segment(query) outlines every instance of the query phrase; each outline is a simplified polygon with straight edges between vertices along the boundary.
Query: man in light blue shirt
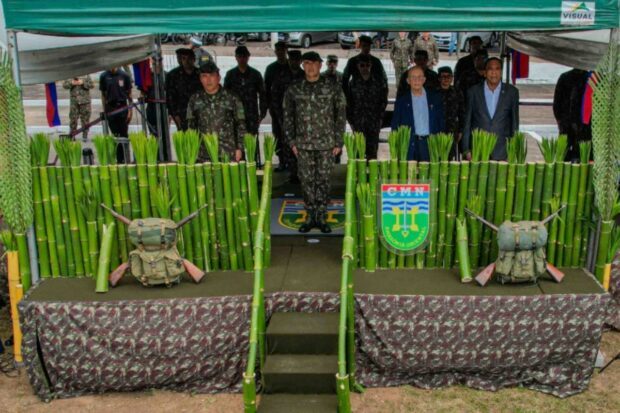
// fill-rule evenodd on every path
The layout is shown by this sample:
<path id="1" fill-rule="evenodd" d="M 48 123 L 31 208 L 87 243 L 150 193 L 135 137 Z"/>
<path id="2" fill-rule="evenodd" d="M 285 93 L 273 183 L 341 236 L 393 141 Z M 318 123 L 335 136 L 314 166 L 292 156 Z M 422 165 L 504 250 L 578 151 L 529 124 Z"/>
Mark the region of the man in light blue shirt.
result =
<path id="1" fill-rule="evenodd" d="M 429 135 L 445 131 L 445 122 L 442 96 L 437 91 L 425 88 L 424 85 L 426 80 L 424 68 L 420 66 L 415 66 L 408 71 L 406 78 L 410 91 L 397 99 L 392 120 L 392 130 L 396 130 L 401 126 L 407 126 L 411 129 L 407 160 L 430 161 L 430 156 L 428 146 L 428 139 Z"/>
<path id="2" fill-rule="evenodd" d="M 487 109 L 489 113 L 491 119 L 494 117 L 497 106 L 499 100 L 502 84 L 501 82 L 497 84 L 490 86 L 488 82 L 484 81 L 484 93 Z"/>

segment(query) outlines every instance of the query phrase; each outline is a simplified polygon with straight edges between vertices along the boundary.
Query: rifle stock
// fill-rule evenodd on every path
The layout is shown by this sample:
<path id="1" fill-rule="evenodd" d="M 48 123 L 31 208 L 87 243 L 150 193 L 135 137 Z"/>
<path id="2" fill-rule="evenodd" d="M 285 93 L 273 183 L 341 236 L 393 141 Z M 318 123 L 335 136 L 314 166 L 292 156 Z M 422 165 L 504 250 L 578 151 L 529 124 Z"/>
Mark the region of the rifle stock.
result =
<path id="1" fill-rule="evenodd" d="M 110 273 L 109 278 L 109 282 L 112 287 L 116 286 L 119 280 L 123 277 L 129 266 L 128 262 L 123 264 L 119 265 L 114 271 Z"/>
<path id="2" fill-rule="evenodd" d="M 547 262 L 546 265 L 546 269 L 549 274 L 553 279 L 555 282 L 560 283 L 563 279 L 565 275 L 564 273 L 557 268 L 551 264 Z"/>
<path id="3" fill-rule="evenodd" d="M 490 280 L 493 275 L 495 268 L 495 263 L 491 263 L 478 274 L 475 278 L 476 282 L 481 286 L 485 286 L 488 281 Z"/>
<path id="4" fill-rule="evenodd" d="M 199 283 L 202 279 L 204 277 L 205 273 L 192 263 L 184 258 L 183 263 L 186 271 L 191 278 L 197 283 Z"/>

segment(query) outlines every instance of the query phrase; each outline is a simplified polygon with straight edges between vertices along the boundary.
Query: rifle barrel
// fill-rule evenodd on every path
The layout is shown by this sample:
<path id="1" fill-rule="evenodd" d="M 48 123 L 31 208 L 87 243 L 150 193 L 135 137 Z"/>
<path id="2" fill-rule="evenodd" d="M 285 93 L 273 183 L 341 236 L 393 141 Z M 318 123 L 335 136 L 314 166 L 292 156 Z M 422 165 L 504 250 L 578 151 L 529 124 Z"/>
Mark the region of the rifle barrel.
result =
<path id="1" fill-rule="evenodd" d="M 112 209 L 106 206 L 105 204 L 101 203 L 100 206 L 106 210 L 114 217 L 121 222 L 127 225 L 131 225 L 131 220 L 124 216 L 118 213 Z"/>
<path id="2" fill-rule="evenodd" d="M 467 208 L 465 208 L 464 211 L 471 215 L 476 219 L 484 224 L 491 229 L 497 232 L 499 230 L 497 226 L 478 215 L 474 213 L 474 212 Z"/>

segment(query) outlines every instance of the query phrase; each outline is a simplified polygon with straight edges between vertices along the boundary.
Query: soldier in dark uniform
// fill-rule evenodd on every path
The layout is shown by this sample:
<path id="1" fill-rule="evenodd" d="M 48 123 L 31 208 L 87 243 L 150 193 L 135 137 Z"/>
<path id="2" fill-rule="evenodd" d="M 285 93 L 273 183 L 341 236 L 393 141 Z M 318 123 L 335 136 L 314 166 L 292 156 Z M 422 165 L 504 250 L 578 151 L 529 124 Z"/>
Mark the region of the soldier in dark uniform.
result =
<path id="1" fill-rule="evenodd" d="M 363 133 L 366 139 L 366 159 L 376 159 L 379 142 L 379 137 L 384 111 L 387 105 L 388 89 L 384 83 L 380 80 L 371 76 L 372 62 L 369 56 L 361 56 L 358 60 L 358 69 L 360 76 L 353 77 L 350 82 L 348 87 L 347 102 L 347 119 L 353 130 L 354 131 Z"/>
<path id="2" fill-rule="evenodd" d="M 276 118 L 281 122 L 280 127 L 284 126 L 283 111 L 283 102 L 285 93 L 291 84 L 300 81 L 304 78 L 304 72 L 301 68 L 301 53 L 297 50 L 288 51 L 288 70 L 280 72 L 280 76 L 273 80 L 271 87 L 271 111 L 276 114 Z M 289 172 L 290 176 L 290 182 L 295 184 L 299 183 L 299 179 L 297 175 L 297 159 L 292 152 L 290 147 L 283 142 L 279 155 L 281 161 Z"/>
<path id="3" fill-rule="evenodd" d="M 453 78 L 453 73 L 451 67 L 445 66 L 438 69 L 438 73 L 440 85 L 439 91 L 443 99 L 446 131 L 454 136 L 454 143 L 451 155 L 452 158 L 456 157 L 458 144 L 462 136 L 463 121 L 464 113 L 464 98 L 460 90 L 456 89 L 452 84 Z"/>
<path id="4" fill-rule="evenodd" d="M 187 109 L 187 105 L 191 96 L 202 89 L 199 71 L 194 65 L 195 59 L 194 54 L 190 49 L 182 48 L 177 50 L 177 57 L 180 62 L 180 66 L 172 70 L 167 74 L 165 83 L 166 85 L 166 96 L 169 115 L 173 118 L 178 130 L 186 130 L 188 127 L 186 117 Z"/>
<path id="5" fill-rule="evenodd" d="M 482 39 L 477 35 L 469 38 L 469 50 L 470 54 L 459 59 L 455 67 L 454 72 L 454 85 L 459 85 L 462 75 L 475 69 L 474 58 L 475 53 L 482 48 Z"/>
<path id="6" fill-rule="evenodd" d="M 285 170 L 285 165 L 283 152 L 284 138 L 282 128 L 282 118 L 281 101 L 272 95 L 272 89 L 274 82 L 290 71 L 287 56 L 287 43 L 280 41 L 275 44 L 276 61 L 267 66 L 264 76 L 266 96 L 266 101 L 272 121 L 272 132 L 276 141 L 276 152 L 279 159 L 278 167 L 274 170 L 278 172 Z"/>
<path id="7" fill-rule="evenodd" d="M 485 64 L 488 57 L 488 51 L 485 49 L 480 49 L 474 53 L 474 69 L 466 72 L 460 77 L 459 83 L 455 85 L 457 89 L 459 89 L 466 100 L 467 98 L 467 91 L 473 86 L 484 82 L 485 78 Z"/>
<path id="8" fill-rule="evenodd" d="M 238 66 L 228 71 L 225 77 L 224 83 L 224 87 L 233 92 L 240 97 L 244 107 L 247 132 L 254 135 L 258 135 L 259 127 L 260 123 L 265 116 L 267 109 L 264 84 L 262 76 L 258 71 L 248 65 L 250 53 L 246 46 L 238 46 L 235 51 L 235 55 Z"/>
<path id="9" fill-rule="evenodd" d="M 387 88 L 387 77 L 381 60 L 374 56 L 370 55 L 372 40 L 369 36 L 363 35 L 359 37 L 360 48 L 361 50 L 359 54 L 349 59 L 345 67 L 342 78 L 343 90 L 347 93 L 349 92 L 345 89 L 348 87 L 351 77 L 359 76 L 358 65 L 358 60 L 361 56 L 366 55 L 370 57 L 372 64 L 371 76 L 384 82 Z"/>
<path id="10" fill-rule="evenodd" d="M 128 105 L 131 103 L 131 96 L 132 86 L 130 77 L 123 71 L 117 68 L 113 68 L 102 73 L 100 77 L 100 89 L 102 96 L 102 103 L 105 113 L 109 113 Z M 108 125 L 112 134 L 117 137 L 128 138 L 128 125 L 131 120 L 132 114 L 131 110 L 126 109 L 114 115 L 106 115 Z M 125 163 L 125 148 L 120 142 L 117 146 L 117 163 Z"/>
<path id="11" fill-rule="evenodd" d="M 246 132 L 246 125 L 243 105 L 240 99 L 230 91 L 223 88 L 220 84 L 221 77 L 219 73 L 219 69 L 214 62 L 208 62 L 200 68 L 200 81 L 203 89 L 191 96 L 187 108 L 187 120 L 189 127 L 198 131 L 202 134 L 213 133 L 218 135 L 220 153 L 227 155 L 231 161 L 238 161 L 242 159 L 243 138 Z M 209 158 L 204 143 L 201 143 L 199 161 L 204 161 Z"/>
<path id="12" fill-rule="evenodd" d="M 557 122 L 560 134 L 566 134 L 568 138 L 568 150 L 566 156 L 566 161 L 571 161 L 579 158 L 579 141 L 591 140 L 592 136 L 591 123 L 584 124 L 582 117 L 582 107 L 585 90 L 589 77 L 588 72 L 576 68 L 562 74 L 558 79 L 555 90 L 553 104 L 553 108 L 554 116 Z"/>
<path id="13" fill-rule="evenodd" d="M 326 220 L 327 205 L 329 198 L 331 173 L 334 163 L 333 158 L 341 152 L 346 122 L 346 100 L 341 88 L 320 76 L 322 58 L 315 52 L 306 52 L 303 57 L 305 76 L 303 80 L 293 83 L 286 92 L 284 100 L 284 128 L 288 143 L 299 162 L 299 171 L 307 216 L 299 231 L 303 233 L 310 231 L 314 227 L 318 227 L 324 234 L 332 231 Z"/>
<path id="14" fill-rule="evenodd" d="M 326 61 L 327 69 L 320 74 L 327 79 L 332 81 L 342 86 L 342 76 L 343 76 L 341 72 L 337 71 L 338 61 L 338 57 L 335 55 L 328 55 Z"/>
<path id="15" fill-rule="evenodd" d="M 437 73 L 428 67 L 428 52 L 425 50 L 415 50 L 414 61 L 415 66 L 423 67 L 426 80 L 425 84 L 425 88 L 435 90 L 439 88 L 439 82 Z M 409 93 L 410 88 L 407 82 L 408 71 L 405 71 L 401 76 L 396 97 L 397 99 L 401 97 L 405 94 Z"/>

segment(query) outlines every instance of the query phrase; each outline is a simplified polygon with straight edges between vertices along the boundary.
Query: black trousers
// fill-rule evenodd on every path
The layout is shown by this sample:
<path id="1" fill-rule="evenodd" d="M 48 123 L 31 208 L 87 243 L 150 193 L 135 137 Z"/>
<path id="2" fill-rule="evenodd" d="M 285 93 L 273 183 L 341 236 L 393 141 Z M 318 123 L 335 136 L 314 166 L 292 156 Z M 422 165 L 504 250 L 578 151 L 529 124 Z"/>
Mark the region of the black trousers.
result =
<path id="1" fill-rule="evenodd" d="M 127 118 L 128 114 L 126 110 L 121 112 L 107 117 L 108 126 L 111 133 L 116 137 L 128 138 L 128 125 Z M 118 143 L 117 146 L 117 163 L 125 163 L 129 160 L 126 160 L 125 153 L 126 152 L 125 147 L 126 144 Z M 116 108 L 107 108 L 105 112 L 110 112 Z"/>

